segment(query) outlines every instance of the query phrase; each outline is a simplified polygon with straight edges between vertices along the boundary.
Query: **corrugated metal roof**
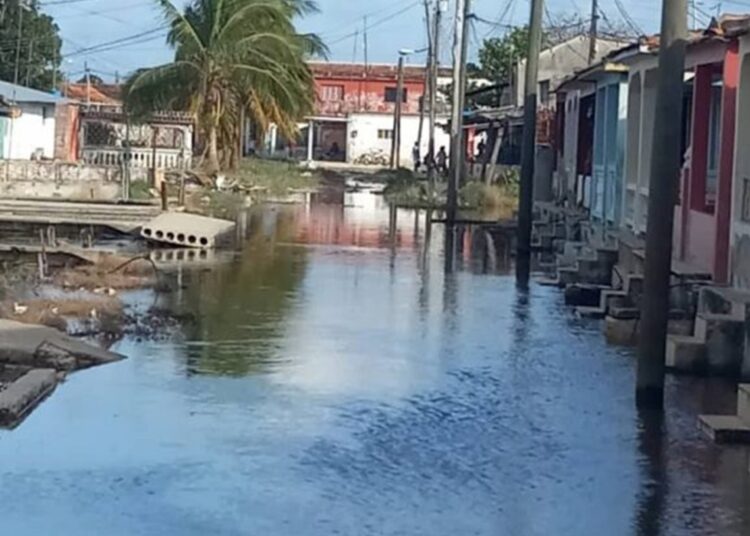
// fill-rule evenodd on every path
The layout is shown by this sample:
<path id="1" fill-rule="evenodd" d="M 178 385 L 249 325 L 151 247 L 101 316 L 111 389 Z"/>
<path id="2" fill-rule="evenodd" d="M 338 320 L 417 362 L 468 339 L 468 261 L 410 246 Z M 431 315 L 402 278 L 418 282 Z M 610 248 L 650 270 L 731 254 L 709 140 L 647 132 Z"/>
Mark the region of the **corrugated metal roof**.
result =
<path id="1" fill-rule="evenodd" d="M 0 97 L 11 103 L 27 102 L 34 103 L 55 104 L 64 100 L 60 97 L 53 94 L 14 84 L 4 81 L 0 81 Z"/>

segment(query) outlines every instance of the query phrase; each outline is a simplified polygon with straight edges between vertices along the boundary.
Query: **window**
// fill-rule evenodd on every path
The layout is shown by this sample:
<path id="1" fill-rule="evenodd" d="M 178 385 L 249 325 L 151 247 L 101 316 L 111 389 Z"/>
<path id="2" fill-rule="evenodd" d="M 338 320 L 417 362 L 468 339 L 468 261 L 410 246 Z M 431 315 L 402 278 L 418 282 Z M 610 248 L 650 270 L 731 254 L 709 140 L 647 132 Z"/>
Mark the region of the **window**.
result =
<path id="1" fill-rule="evenodd" d="M 378 132 L 378 139 L 383 140 L 388 140 L 392 139 L 393 134 L 393 130 L 391 129 L 379 129 Z"/>
<path id="2" fill-rule="evenodd" d="M 386 87 L 385 92 L 385 103 L 395 103 L 397 99 L 397 95 L 398 91 L 397 87 Z M 402 93 L 402 102 L 406 103 L 408 98 L 407 93 L 407 88 L 403 88 Z"/>
<path id="3" fill-rule="evenodd" d="M 43 123 L 46 123 L 50 116 L 49 112 L 49 108 L 45 106 L 42 106 L 42 113 Z"/>
<path id="4" fill-rule="evenodd" d="M 321 89 L 321 100 L 328 102 L 335 102 L 342 101 L 344 97 L 344 87 L 341 85 L 324 85 Z"/>

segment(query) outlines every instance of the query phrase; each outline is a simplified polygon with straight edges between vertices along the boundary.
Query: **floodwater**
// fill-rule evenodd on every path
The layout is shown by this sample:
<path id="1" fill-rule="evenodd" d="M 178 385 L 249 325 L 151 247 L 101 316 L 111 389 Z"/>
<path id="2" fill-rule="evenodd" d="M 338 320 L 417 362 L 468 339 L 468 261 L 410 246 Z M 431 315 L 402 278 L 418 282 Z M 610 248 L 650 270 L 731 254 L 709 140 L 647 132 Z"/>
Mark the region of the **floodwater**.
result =
<path id="1" fill-rule="evenodd" d="M 732 412 L 732 385 L 695 380 L 670 379 L 666 417 L 636 413 L 633 401 L 634 363 L 631 351 L 607 346 L 596 322 L 576 320 L 557 289 L 534 286 L 527 294 L 515 288 L 505 239 L 472 228 L 462 229 L 454 241 L 447 240 L 442 226 L 425 227 L 426 213 L 388 211 L 377 198 L 362 194 L 348 197 L 346 206 L 280 207 L 256 211 L 247 219 L 247 245 L 235 261 L 169 275 L 183 284 L 160 305 L 196 315 L 177 333 L 160 341 L 123 340 L 116 349 L 131 357 L 121 363 L 75 374 L 16 431 L 0 433 L 0 524 L 4 535 L 303 535 L 738 535 L 750 533 L 750 492 L 747 450 L 713 446 L 696 431 L 696 416 L 703 411 Z M 456 253 L 445 261 L 446 242 Z"/>

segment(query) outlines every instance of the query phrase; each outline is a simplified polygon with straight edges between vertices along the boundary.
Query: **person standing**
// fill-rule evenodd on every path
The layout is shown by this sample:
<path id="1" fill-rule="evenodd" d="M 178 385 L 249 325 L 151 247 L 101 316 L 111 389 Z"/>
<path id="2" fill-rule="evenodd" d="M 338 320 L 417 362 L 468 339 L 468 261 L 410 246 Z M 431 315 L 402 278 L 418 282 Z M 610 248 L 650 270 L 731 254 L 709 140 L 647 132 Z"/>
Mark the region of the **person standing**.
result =
<path id="1" fill-rule="evenodd" d="M 417 173 L 419 172 L 421 164 L 421 153 L 419 143 L 415 141 L 412 151 L 412 156 L 414 168 L 414 172 Z"/>
<path id="2" fill-rule="evenodd" d="M 447 164 L 448 158 L 445 147 L 441 146 L 436 156 L 436 166 L 439 173 L 444 176 L 448 174 L 448 169 Z"/>

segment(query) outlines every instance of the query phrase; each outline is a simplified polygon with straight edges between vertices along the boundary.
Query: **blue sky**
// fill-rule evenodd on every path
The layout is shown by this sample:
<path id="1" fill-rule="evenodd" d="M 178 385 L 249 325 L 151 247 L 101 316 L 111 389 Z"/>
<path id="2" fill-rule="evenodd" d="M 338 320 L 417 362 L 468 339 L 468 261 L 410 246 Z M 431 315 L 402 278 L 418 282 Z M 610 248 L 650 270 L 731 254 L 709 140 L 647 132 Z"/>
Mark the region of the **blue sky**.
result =
<path id="1" fill-rule="evenodd" d="M 66 57 L 64 69 L 74 76 L 82 74 L 85 60 L 93 70 L 106 78 L 113 78 L 115 73 L 124 74 L 137 67 L 156 64 L 169 60 L 170 54 L 161 36 L 145 36 L 143 40 L 115 50 L 88 54 L 74 53 L 82 48 L 118 39 L 157 28 L 161 21 L 155 0 L 80 0 L 67 4 L 54 4 L 55 0 L 47 0 L 50 4 L 42 9 L 55 17 L 61 29 Z M 377 25 L 368 32 L 369 57 L 372 62 L 393 62 L 400 48 L 421 49 L 425 43 L 423 8 L 418 0 L 318 0 L 321 12 L 299 22 L 300 29 L 320 33 L 330 46 L 332 60 L 363 60 L 363 17 L 367 14 L 370 25 Z M 480 18 L 497 21 L 509 1 L 512 5 L 501 22 L 522 25 L 528 17 L 529 0 L 475 0 L 473 10 Z M 645 31 L 650 33 L 658 30 L 660 10 L 655 8 L 656 0 L 619 0 L 630 16 Z M 552 14 L 581 12 L 586 19 L 590 10 L 590 0 L 548 0 L 548 11 Z M 472 36 L 472 54 L 476 54 L 477 43 L 484 37 L 501 34 L 503 30 L 477 21 Z M 622 21 L 614 0 L 599 0 L 608 20 Z M 726 1 L 722 2 L 727 11 L 750 10 L 750 0 Z M 713 0 L 698 0 L 703 12 L 714 12 L 717 8 Z M 444 60 L 449 61 L 450 35 L 445 31 L 443 43 Z M 453 17 L 452 0 L 446 17 L 446 31 Z M 411 61 L 421 62 L 424 58 L 416 55 Z"/>

